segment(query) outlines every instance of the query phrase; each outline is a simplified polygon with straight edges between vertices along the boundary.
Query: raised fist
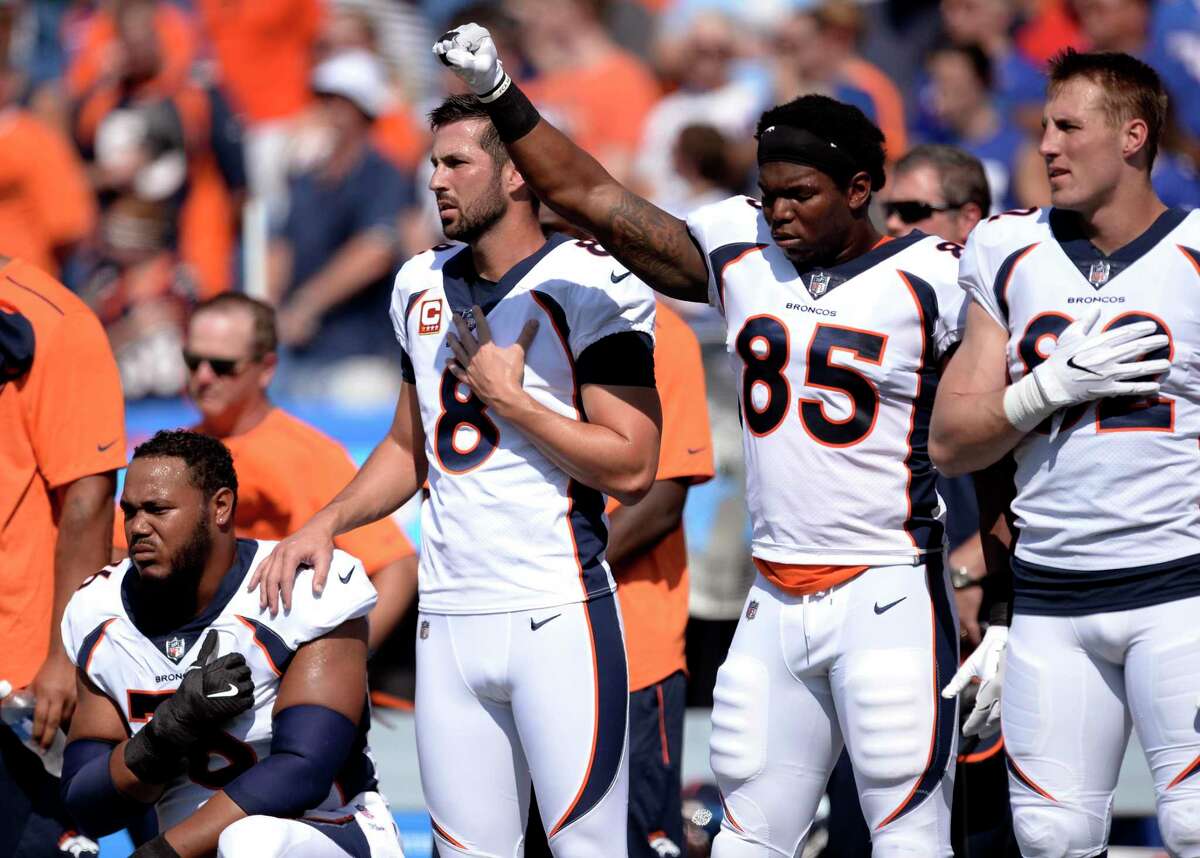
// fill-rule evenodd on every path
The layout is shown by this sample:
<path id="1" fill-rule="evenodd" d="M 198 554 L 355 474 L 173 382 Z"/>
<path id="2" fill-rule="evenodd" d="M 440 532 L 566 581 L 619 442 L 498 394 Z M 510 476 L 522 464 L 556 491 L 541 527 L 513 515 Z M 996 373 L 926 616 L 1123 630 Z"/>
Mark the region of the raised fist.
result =
<path id="1" fill-rule="evenodd" d="M 501 85 L 506 77 L 498 57 L 496 47 L 488 30 L 472 22 L 443 34 L 433 46 L 433 51 L 443 64 L 451 68 L 477 96 L 485 96 Z"/>

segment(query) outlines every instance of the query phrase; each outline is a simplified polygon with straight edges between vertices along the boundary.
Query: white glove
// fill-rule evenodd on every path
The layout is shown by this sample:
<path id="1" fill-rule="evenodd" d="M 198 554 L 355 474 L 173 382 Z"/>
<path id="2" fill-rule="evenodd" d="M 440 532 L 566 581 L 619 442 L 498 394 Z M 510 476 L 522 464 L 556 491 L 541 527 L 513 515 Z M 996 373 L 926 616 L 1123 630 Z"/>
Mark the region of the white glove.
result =
<path id="1" fill-rule="evenodd" d="M 963 727 L 963 734 L 967 736 L 978 735 L 985 738 L 1000 730 L 1001 696 L 1004 674 L 1004 656 L 1009 631 L 1006 626 L 992 625 L 987 629 L 980 644 L 961 666 L 942 692 L 942 696 L 949 699 L 956 696 L 976 678 L 981 679 L 981 685 L 975 699 L 975 704 Z"/>
<path id="2" fill-rule="evenodd" d="M 493 39 L 487 29 L 473 23 L 469 23 L 443 34 L 433 47 L 433 51 L 443 64 L 449 67 L 478 96 L 485 96 L 500 87 L 506 79 Z"/>
<path id="3" fill-rule="evenodd" d="M 1119 396 L 1147 397 L 1156 395 L 1160 388 L 1160 380 L 1137 381 L 1131 380 L 1144 376 L 1158 376 L 1170 368 L 1169 359 L 1140 360 L 1136 359 L 1168 345 L 1167 335 L 1156 333 L 1157 327 L 1153 321 L 1142 321 L 1104 331 L 1094 331 L 1099 315 L 1099 308 L 1093 308 L 1064 330 L 1050 356 L 1030 373 L 1006 389 L 1003 400 L 1005 415 L 1014 428 L 1029 432 L 1053 413 L 1065 407 L 1101 398 Z"/>

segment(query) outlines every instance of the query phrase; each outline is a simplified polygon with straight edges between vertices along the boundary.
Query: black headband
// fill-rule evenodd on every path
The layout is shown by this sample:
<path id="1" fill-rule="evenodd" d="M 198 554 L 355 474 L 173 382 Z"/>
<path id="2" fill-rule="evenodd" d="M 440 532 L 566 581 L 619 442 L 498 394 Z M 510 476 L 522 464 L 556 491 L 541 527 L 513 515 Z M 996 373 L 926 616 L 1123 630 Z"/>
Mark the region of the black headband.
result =
<path id="1" fill-rule="evenodd" d="M 772 125 L 762 131 L 758 139 L 757 161 L 760 166 L 768 162 L 781 161 L 813 167 L 827 174 L 840 186 L 847 184 L 852 177 L 861 170 L 847 154 L 834 143 L 824 139 L 805 129 L 784 125 Z"/>

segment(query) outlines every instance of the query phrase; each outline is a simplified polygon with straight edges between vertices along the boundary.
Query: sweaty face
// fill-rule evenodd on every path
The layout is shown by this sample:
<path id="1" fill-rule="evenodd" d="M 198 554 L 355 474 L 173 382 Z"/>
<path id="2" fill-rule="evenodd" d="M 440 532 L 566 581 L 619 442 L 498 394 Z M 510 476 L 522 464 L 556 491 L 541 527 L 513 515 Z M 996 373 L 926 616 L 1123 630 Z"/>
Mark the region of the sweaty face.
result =
<path id="1" fill-rule="evenodd" d="M 147 458 L 134 459 L 128 468 L 120 503 L 125 518 L 124 530 L 131 560 L 145 582 L 196 582 L 203 570 L 212 548 L 209 511 L 202 491 L 189 483 L 187 466 L 180 458 Z"/>
<path id="2" fill-rule="evenodd" d="M 1045 161 L 1053 206 L 1060 208 L 1085 212 L 1093 210 L 1105 201 L 1118 185 L 1125 163 L 1122 151 L 1123 128 L 1110 123 L 1103 109 L 1103 89 L 1086 79 L 1081 77 L 1069 80 L 1059 86 L 1049 98 L 1043 113 L 1043 132 L 1039 150 Z"/>
<path id="3" fill-rule="evenodd" d="M 502 178 L 503 167 L 498 168 L 490 154 L 479 145 L 478 139 L 486 124 L 481 120 L 465 120 L 449 124 L 435 131 L 431 159 L 434 169 L 428 186 L 435 196 L 444 233 L 447 238 L 469 242 L 481 236 L 507 212 L 508 197 L 504 190 Z"/>
<path id="4" fill-rule="evenodd" d="M 846 244 L 846 235 L 854 220 L 854 214 L 849 205 L 845 191 L 838 188 L 828 175 L 812 167 L 784 162 L 769 162 L 761 166 L 759 180 L 764 215 L 771 228 L 772 238 L 794 264 L 803 268 L 821 265 L 832 265 Z"/>
<path id="5" fill-rule="evenodd" d="M 888 195 L 886 203 L 920 203 L 935 209 L 946 208 L 949 202 L 944 198 L 938 174 L 935 168 L 926 164 L 893 174 L 885 191 Z M 937 236 L 960 243 L 964 242 L 969 228 L 963 229 L 962 209 L 957 208 L 945 211 L 931 211 L 928 216 L 918 220 L 905 220 L 900 213 L 892 211 L 887 215 L 886 226 L 889 236 L 902 237 L 917 229 L 927 234 Z"/>
<path id="6" fill-rule="evenodd" d="M 252 398 L 263 396 L 271 378 L 269 367 L 254 357 L 254 322 L 250 312 L 239 308 L 202 311 L 194 315 L 189 322 L 184 354 L 193 360 L 202 359 L 193 370 L 189 365 L 187 383 L 188 394 L 208 422 L 219 421 Z M 213 364 L 223 370 L 232 368 L 233 372 L 219 375 Z"/>

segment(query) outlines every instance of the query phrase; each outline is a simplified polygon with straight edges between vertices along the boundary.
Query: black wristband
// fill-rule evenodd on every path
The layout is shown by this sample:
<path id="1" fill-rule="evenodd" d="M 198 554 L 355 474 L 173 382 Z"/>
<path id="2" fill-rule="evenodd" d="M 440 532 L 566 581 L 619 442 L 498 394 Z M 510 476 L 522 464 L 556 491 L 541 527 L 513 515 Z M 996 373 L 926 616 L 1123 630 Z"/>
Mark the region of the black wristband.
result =
<path id="1" fill-rule="evenodd" d="M 494 91 L 501 91 L 498 96 L 487 95 L 480 98 L 502 142 L 509 143 L 520 139 L 533 130 L 541 119 L 537 110 L 521 90 L 506 76 Z"/>
<path id="2" fill-rule="evenodd" d="M 131 854 L 131 858 L 180 858 L 179 854 L 166 839 L 165 834 L 160 834 L 144 844 Z"/>
<path id="3" fill-rule="evenodd" d="M 991 606 L 989 612 L 989 625 L 994 625 L 1007 626 L 1011 625 L 1012 615 L 1012 601 L 996 601 Z"/>
<path id="4" fill-rule="evenodd" d="M 168 739 L 159 735 L 159 731 L 155 729 L 155 720 L 151 721 L 127 742 L 124 752 L 124 762 L 128 769 L 144 783 L 154 785 L 168 783 L 184 772 L 187 766 L 187 760 L 184 751 Z"/>

